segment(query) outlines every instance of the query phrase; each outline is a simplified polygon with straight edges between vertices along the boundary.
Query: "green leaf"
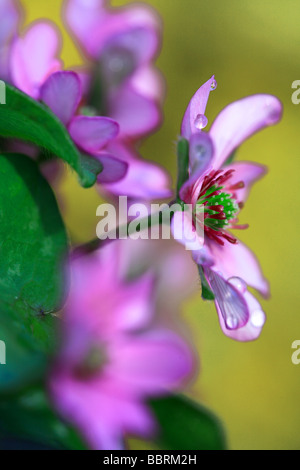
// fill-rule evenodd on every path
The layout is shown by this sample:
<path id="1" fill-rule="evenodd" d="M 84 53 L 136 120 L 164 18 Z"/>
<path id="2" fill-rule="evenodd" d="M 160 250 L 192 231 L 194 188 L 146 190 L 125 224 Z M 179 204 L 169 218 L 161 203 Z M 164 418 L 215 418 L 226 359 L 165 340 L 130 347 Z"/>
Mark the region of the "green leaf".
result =
<path id="1" fill-rule="evenodd" d="M 189 177 L 189 143 L 186 139 L 182 138 L 179 139 L 177 146 L 178 168 L 177 192 L 177 196 L 179 199 L 179 193 L 182 186 L 188 179 Z"/>
<path id="2" fill-rule="evenodd" d="M 218 419 L 209 411 L 187 398 L 182 396 L 173 396 L 156 400 L 151 402 L 152 411 L 153 410 L 160 427 L 160 433 L 157 440 L 160 448 L 166 450 L 224 450 L 226 447 L 224 433 L 223 429 Z"/>
<path id="3" fill-rule="evenodd" d="M 7 154 L 0 156 L 0 312 L 0 339 L 6 343 L 7 365 L 0 365 L 0 391 L 16 387 L 36 376 L 38 371 L 45 366 L 47 353 L 54 343 L 54 329 L 57 318 L 51 314 L 60 309 L 64 299 L 64 259 L 68 250 L 68 243 L 65 230 L 52 189 L 40 173 L 37 164 L 24 155 Z"/>
<path id="4" fill-rule="evenodd" d="M 82 158 L 80 153 L 74 144 L 62 122 L 55 116 L 50 109 L 43 104 L 39 103 L 20 91 L 7 84 L 6 87 L 6 105 L 0 105 L 0 136 L 7 138 L 15 138 L 30 142 L 47 151 L 66 162 L 78 173 L 81 184 L 85 187 L 90 187 L 94 185 L 98 175 L 102 170 L 102 164 L 95 159 L 93 167 L 89 164 L 86 165 L 86 159 Z"/>
<path id="5" fill-rule="evenodd" d="M 198 265 L 198 270 L 201 282 L 202 288 L 202 290 L 201 295 L 203 300 L 207 300 L 211 301 L 215 299 L 215 297 L 211 289 L 210 288 L 205 276 L 204 273 L 202 266 Z"/>
<path id="6" fill-rule="evenodd" d="M 47 397 L 44 392 L 39 387 L 28 390 L 19 396 L 14 395 L 0 400 L 0 447 L 6 447 L 9 445 L 16 447 L 23 446 L 27 448 L 45 446 L 57 449 L 69 449 L 76 450 L 85 448 L 85 446 L 80 438 L 75 431 L 58 418 L 52 409 Z"/>

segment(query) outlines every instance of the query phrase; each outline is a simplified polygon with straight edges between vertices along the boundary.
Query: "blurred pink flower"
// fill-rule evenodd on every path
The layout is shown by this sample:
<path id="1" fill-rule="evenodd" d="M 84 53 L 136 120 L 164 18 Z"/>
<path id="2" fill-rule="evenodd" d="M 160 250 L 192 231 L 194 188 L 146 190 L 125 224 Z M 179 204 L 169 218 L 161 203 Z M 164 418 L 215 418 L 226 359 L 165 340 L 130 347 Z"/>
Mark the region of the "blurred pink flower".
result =
<path id="1" fill-rule="evenodd" d="M 66 22 L 84 50 L 93 61 L 93 66 L 89 73 L 94 74 L 98 85 L 97 99 L 90 104 L 103 114 L 107 115 L 120 122 L 120 136 L 136 140 L 155 130 L 160 123 L 161 117 L 159 104 L 163 94 L 163 84 L 161 76 L 154 67 L 153 62 L 159 52 L 160 46 L 161 22 L 156 12 L 146 5 L 136 4 L 125 8 L 111 9 L 106 0 L 68 0 L 65 7 L 65 18 Z M 93 81 L 88 84 L 93 87 Z"/>
<path id="2" fill-rule="evenodd" d="M 61 47 L 61 37 L 58 29 L 55 24 L 49 21 L 39 21 L 30 25 L 23 35 L 15 37 L 10 52 L 10 61 L 9 66 L 13 85 L 25 93 L 36 99 L 40 99 L 40 90 L 42 85 L 49 76 L 56 71 L 61 70 L 63 66 L 62 60 L 58 59 Z"/>
<path id="3" fill-rule="evenodd" d="M 140 139 L 156 129 L 161 121 L 160 105 L 164 94 L 164 83 L 160 74 L 153 64 L 160 48 L 161 21 L 157 14 L 147 5 L 137 4 L 124 8 L 114 9 L 108 8 L 108 2 L 101 0 L 84 1 L 80 0 L 70 0 L 66 2 L 65 13 L 66 22 L 84 50 L 92 61 L 88 71 L 81 70 L 84 94 L 87 103 L 95 113 L 104 114 L 116 120 L 120 125 L 120 132 L 117 139 L 110 146 L 111 151 L 130 166 L 125 177 L 116 183 L 105 186 L 106 191 L 116 196 L 127 195 L 131 198 L 148 200 L 168 198 L 172 196 L 170 178 L 166 171 L 158 165 L 140 158 L 134 145 Z"/>
<path id="4" fill-rule="evenodd" d="M 103 165 L 103 170 L 98 178 L 98 183 L 109 183 L 118 181 L 124 177 L 127 171 L 128 164 L 105 151 L 105 147 L 109 141 L 115 139 L 119 132 L 119 124 L 110 118 L 99 116 L 92 117 L 76 115 L 82 98 L 82 90 L 80 78 L 74 72 L 62 71 L 63 63 L 58 57 L 60 46 L 60 37 L 55 25 L 42 21 L 31 25 L 23 37 L 16 37 L 12 45 L 10 63 L 12 81 L 14 85 L 35 99 L 43 101 L 59 118 L 67 128 L 75 144 L 82 150 L 98 159 Z M 56 162 L 50 162 L 47 166 L 47 173 L 56 175 L 58 168 Z"/>
<path id="5" fill-rule="evenodd" d="M 237 215 L 244 205 L 254 182 L 263 176 L 267 170 L 262 166 L 251 162 L 230 162 L 230 158 L 235 150 L 249 137 L 265 127 L 276 124 L 280 120 L 282 113 L 282 105 L 276 97 L 269 95 L 256 95 L 244 98 L 227 106 L 217 117 L 208 133 L 202 132 L 207 124 L 205 110 L 210 92 L 216 88 L 217 84 L 213 76 L 196 93 L 189 104 L 182 123 L 181 135 L 189 141 L 189 178 L 180 190 L 180 199 L 196 209 L 197 205 L 204 205 L 204 237 L 196 231 L 197 220 L 195 215 L 190 229 L 194 231 L 198 246 L 194 253 L 194 258 L 199 265 L 203 267 L 206 278 L 215 296 L 215 301 L 222 329 L 225 334 L 237 340 L 247 341 L 257 339 L 265 322 L 265 315 L 256 299 L 247 290 L 247 285 L 256 289 L 266 297 L 269 293 L 269 286 L 262 273 L 258 261 L 249 249 L 235 238 L 228 229 L 244 229 L 248 226 L 238 224 Z M 178 231 L 183 222 L 183 216 L 180 212 L 175 214 L 172 223 L 174 232 Z"/>
<path id="6" fill-rule="evenodd" d="M 98 178 L 98 183 L 109 193 L 144 199 L 165 198 L 171 196 L 169 175 L 163 169 L 156 165 L 141 159 L 131 145 L 119 140 L 120 128 L 119 123 L 110 117 L 91 115 L 80 115 L 80 105 L 84 103 L 83 92 L 86 85 L 82 75 L 74 72 L 62 71 L 63 64 L 59 57 L 61 45 L 60 34 L 55 25 L 49 22 L 41 21 L 30 26 L 22 37 L 16 37 L 13 42 L 10 54 L 10 68 L 13 85 L 25 92 L 35 99 L 45 102 L 66 126 L 73 140 L 79 148 L 101 161 L 104 169 Z M 51 162 L 49 167 L 51 173 L 54 164 L 56 175 L 56 162 Z M 134 103 L 128 102 L 128 108 L 132 109 Z"/>
<path id="7" fill-rule="evenodd" d="M 55 72 L 45 81 L 40 90 L 40 98 L 59 118 L 67 128 L 71 137 L 77 146 L 83 151 L 93 156 L 103 164 L 103 171 L 98 177 L 98 183 L 109 183 L 118 181 L 124 177 L 127 171 L 128 164 L 120 159 L 115 158 L 106 148 L 109 142 L 115 139 L 119 132 L 119 124 L 110 118 L 99 116 L 91 116 L 76 115 L 82 98 L 81 81 L 76 73 L 67 71 Z"/>
<path id="8" fill-rule="evenodd" d="M 0 79 L 7 81 L 11 80 L 10 79 L 9 66 L 9 59 L 10 47 L 13 39 L 17 33 L 21 15 L 17 4 L 14 0 L 1 0 L 0 5 L 0 16 L 1 20 L 0 37 Z"/>
<path id="9" fill-rule="evenodd" d="M 70 295 L 64 315 L 62 346 L 50 375 L 49 384 L 50 395 L 56 407 L 63 417 L 79 429 L 91 448 L 113 450 L 123 448 L 125 434 L 136 434 L 143 437 L 150 437 L 155 431 L 156 425 L 146 404 L 146 399 L 167 394 L 179 388 L 187 378 L 193 369 L 192 355 L 188 347 L 182 339 L 169 329 L 154 326 L 155 292 L 155 284 L 153 276 L 149 272 L 130 281 L 121 278 L 119 266 L 120 260 L 119 245 L 114 243 L 92 255 L 80 257 L 72 261 L 72 278 Z"/>

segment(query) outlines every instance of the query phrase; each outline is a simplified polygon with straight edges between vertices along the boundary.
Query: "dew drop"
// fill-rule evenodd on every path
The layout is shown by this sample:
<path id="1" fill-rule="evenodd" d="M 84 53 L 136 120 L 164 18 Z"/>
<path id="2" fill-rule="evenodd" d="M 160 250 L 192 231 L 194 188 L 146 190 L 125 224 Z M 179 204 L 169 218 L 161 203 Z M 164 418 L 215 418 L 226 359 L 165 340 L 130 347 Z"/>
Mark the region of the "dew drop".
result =
<path id="1" fill-rule="evenodd" d="M 205 115 L 202 114 L 198 114 L 196 118 L 194 124 L 196 128 L 200 130 L 204 129 L 207 125 L 208 124 L 208 120 Z"/>
<path id="2" fill-rule="evenodd" d="M 238 319 L 233 316 L 228 316 L 226 319 L 226 324 L 227 328 L 232 330 L 237 329 L 239 323 Z"/>
<path id="3" fill-rule="evenodd" d="M 243 293 L 245 293 L 247 289 L 247 285 L 241 278 L 235 277 L 231 277 L 228 282 L 240 292 Z"/>
<path id="4" fill-rule="evenodd" d="M 211 87 L 211 91 L 213 91 L 217 88 L 218 84 L 217 86 L 217 81 L 214 79 L 212 82 Z"/>
<path id="5" fill-rule="evenodd" d="M 253 327 L 260 328 L 265 324 L 265 315 L 263 311 L 259 309 L 257 309 L 251 313 L 251 317 L 250 321 Z"/>

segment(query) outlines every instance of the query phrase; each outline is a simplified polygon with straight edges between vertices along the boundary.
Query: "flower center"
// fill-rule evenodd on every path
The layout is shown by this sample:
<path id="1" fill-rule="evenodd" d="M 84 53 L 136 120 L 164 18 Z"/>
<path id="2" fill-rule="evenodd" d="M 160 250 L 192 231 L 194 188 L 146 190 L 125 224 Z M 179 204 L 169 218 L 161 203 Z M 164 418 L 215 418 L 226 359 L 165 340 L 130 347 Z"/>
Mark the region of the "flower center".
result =
<path id="1" fill-rule="evenodd" d="M 204 179 L 201 188 L 197 203 L 204 206 L 204 230 L 207 236 L 222 246 L 225 240 L 233 244 L 237 244 L 237 239 L 225 230 L 228 229 L 246 229 L 249 225 L 238 225 L 237 215 L 244 204 L 237 202 L 237 198 L 236 191 L 245 187 L 244 182 L 241 181 L 230 186 L 230 180 L 235 170 L 221 170 L 210 172 Z"/>
<path id="2" fill-rule="evenodd" d="M 107 81 L 110 86 L 118 86 L 131 76 L 134 71 L 136 67 L 136 60 L 133 53 L 130 49 L 124 47 L 118 46 L 114 46 L 107 49 L 103 54 L 101 58 L 101 69 Z"/>
<path id="3" fill-rule="evenodd" d="M 81 363 L 77 366 L 75 370 L 75 374 L 77 378 L 86 380 L 92 378 L 97 375 L 107 362 L 107 357 L 105 352 L 103 348 L 94 346 L 89 349 L 89 350 Z"/>

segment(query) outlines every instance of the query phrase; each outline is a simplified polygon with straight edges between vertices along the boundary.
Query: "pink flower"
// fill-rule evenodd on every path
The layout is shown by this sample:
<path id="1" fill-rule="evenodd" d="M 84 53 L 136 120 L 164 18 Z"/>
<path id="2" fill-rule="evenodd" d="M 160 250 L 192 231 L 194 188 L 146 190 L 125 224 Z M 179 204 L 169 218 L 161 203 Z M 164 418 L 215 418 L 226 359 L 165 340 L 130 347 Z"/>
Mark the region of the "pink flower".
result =
<path id="1" fill-rule="evenodd" d="M 116 158 L 112 153 L 107 150 L 108 143 L 116 138 L 119 132 L 119 124 L 115 121 L 109 118 L 101 116 L 93 116 L 93 117 L 76 114 L 78 110 L 82 97 L 81 82 L 79 76 L 73 72 L 61 71 L 51 75 L 40 88 L 40 98 L 59 118 L 67 128 L 71 137 L 77 146 L 83 151 L 93 156 L 103 164 L 103 171 L 98 177 L 98 183 L 109 183 L 121 180 L 127 172 L 128 164 L 120 159 Z"/>
<path id="2" fill-rule="evenodd" d="M 189 141 L 189 178 L 183 185 L 180 191 L 180 199 L 193 207 L 195 217 L 188 220 L 195 225 L 189 229 L 194 231 L 198 247 L 194 253 L 194 259 L 201 268 L 215 296 L 215 301 L 222 329 L 226 335 L 241 341 L 253 340 L 258 337 L 265 322 L 265 315 L 256 299 L 247 290 L 247 286 L 251 286 L 265 296 L 269 295 L 269 286 L 262 273 L 258 261 L 248 248 L 229 232 L 230 229 L 244 229 L 248 226 L 238 224 L 237 216 L 244 205 L 254 182 L 263 176 L 266 170 L 263 166 L 250 162 L 228 162 L 234 151 L 249 137 L 265 127 L 276 124 L 281 119 L 282 105 L 276 97 L 268 95 L 254 95 L 235 102 L 225 108 L 215 120 L 208 133 L 202 132 L 208 123 L 204 113 L 210 92 L 218 86 L 213 76 L 196 93 L 189 104 L 182 123 L 181 135 Z M 195 212 L 198 204 L 204 206 L 204 223 L 202 227 L 204 238 L 196 230 L 197 222 Z M 183 220 L 182 213 L 176 213 L 173 220 L 173 231 L 178 232 Z"/>
<path id="3" fill-rule="evenodd" d="M 19 10 L 15 1 L 11 0 L 1 0 L 0 5 L 0 16 L 1 20 L 0 37 L 0 79 L 7 81 L 11 80 L 10 79 L 9 68 L 9 56 L 11 43 L 14 37 L 17 33 L 18 26 L 20 21 L 20 14 Z"/>
<path id="4" fill-rule="evenodd" d="M 10 67 L 13 84 L 24 92 L 36 99 L 44 101 L 66 126 L 73 140 L 80 149 L 98 159 L 103 165 L 104 171 L 98 176 L 98 183 L 105 186 L 106 191 L 115 195 L 127 195 L 134 198 L 152 199 L 168 198 L 171 194 L 169 177 L 163 169 L 156 165 L 141 159 L 131 145 L 120 140 L 120 125 L 113 118 L 102 116 L 87 116 L 80 115 L 80 105 L 86 102 L 82 95 L 86 90 L 86 81 L 82 75 L 74 72 L 61 71 L 63 64 L 59 58 L 60 44 L 60 36 L 55 26 L 48 22 L 37 22 L 29 28 L 23 36 L 15 38 L 11 49 L 10 60 Z M 132 110 L 132 103 L 127 102 L 128 107 Z M 51 171 L 54 162 L 51 162 Z"/>
<path id="5" fill-rule="evenodd" d="M 168 329 L 155 325 L 154 318 L 155 296 L 155 285 L 153 277 L 149 272 L 131 281 L 122 278 L 121 273 L 119 245 L 115 242 L 96 254 L 80 257 L 71 263 L 73 274 L 69 299 L 64 314 L 62 345 L 49 379 L 50 394 L 57 409 L 65 419 L 78 428 L 90 446 L 95 449 L 116 450 L 124 447 L 123 438 L 128 433 L 150 438 L 156 427 L 145 401 L 151 397 L 164 395 L 178 389 L 191 372 L 193 363 L 190 350 L 180 337 Z"/>
<path id="6" fill-rule="evenodd" d="M 157 128 L 161 120 L 159 105 L 163 93 L 163 86 L 161 76 L 153 66 L 153 62 L 157 55 L 160 48 L 161 21 L 155 12 L 145 5 L 134 5 L 126 8 L 112 9 L 107 6 L 106 0 L 70 0 L 66 3 L 65 14 L 66 22 L 85 51 L 94 63 L 91 72 L 97 82 L 89 84 L 93 98 L 90 104 L 103 114 L 107 115 L 120 122 L 120 136 L 136 140 Z M 93 88 L 96 83 L 96 89 Z"/>
<path id="7" fill-rule="evenodd" d="M 149 200 L 171 198 L 170 178 L 166 171 L 158 165 L 140 158 L 133 144 L 157 128 L 161 121 L 160 103 L 164 94 L 163 79 L 152 63 L 160 50 L 160 39 L 161 23 L 156 13 L 150 8 L 144 5 L 136 5 L 125 8 L 109 9 L 105 0 L 70 0 L 66 2 L 65 15 L 66 22 L 91 60 L 92 65 L 87 73 L 82 71 L 81 75 L 86 102 L 96 113 L 104 114 L 116 120 L 120 125 L 120 132 L 117 139 L 108 147 L 112 152 L 129 165 L 127 175 L 116 183 L 105 186 L 107 192 L 116 196 L 127 195 L 131 198 Z"/>
<path id="8" fill-rule="evenodd" d="M 23 36 L 16 37 L 12 45 L 10 53 L 10 71 L 13 85 L 25 93 L 36 99 L 40 99 L 40 90 L 42 85 L 49 76 L 56 71 L 61 70 L 63 65 L 62 61 L 58 58 L 61 47 L 61 37 L 57 28 L 53 23 L 46 21 L 40 21 L 30 25 Z"/>
<path id="9" fill-rule="evenodd" d="M 118 181 L 124 177 L 127 171 L 128 164 L 115 157 L 105 150 L 105 146 L 119 134 L 119 124 L 110 118 L 99 116 L 92 117 L 77 115 L 79 106 L 82 99 L 82 88 L 80 78 L 73 72 L 61 71 L 63 64 L 58 57 L 60 46 L 60 37 L 55 26 L 47 22 L 38 22 L 30 26 L 24 36 L 15 38 L 11 50 L 10 67 L 13 84 L 24 92 L 36 99 L 44 102 L 59 118 L 67 128 L 75 144 L 83 151 L 97 158 L 103 165 L 103 170 L 98 179 L 98 183 L 109 183 Z M 50 171 L 53 167 L 56 173 L 56 167 L 55 162 L 51 162 Z"/>

